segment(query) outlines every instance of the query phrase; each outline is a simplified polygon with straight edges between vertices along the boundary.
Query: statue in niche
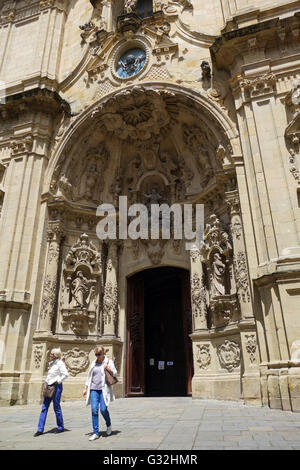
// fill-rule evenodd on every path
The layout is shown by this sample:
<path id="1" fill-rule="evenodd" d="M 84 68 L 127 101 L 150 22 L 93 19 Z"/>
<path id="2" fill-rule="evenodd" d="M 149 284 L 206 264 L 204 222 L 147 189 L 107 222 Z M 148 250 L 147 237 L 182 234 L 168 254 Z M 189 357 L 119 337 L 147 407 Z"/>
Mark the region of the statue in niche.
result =
<path id="1" fill-rule="evenodd" d="M 226 267 L 222 260 L 221 256 L 219 253 L 215 253 L 213 258 L 212 267 L 212 296 L 220 296 L 225 295 L 225 273 Z"/>
<path id="2" fill-rule="evenodd" d="M 89 280 L 84 276 L 82 271 L 78 271 L 75 278 L 71 284 L 70 297 L 70 303 L 73 297 L 77 303 L 74 308 L 88 308 L 90 299 L 93 293 L 93 285 L 97 282 L 94 280 Z"/>
<path id="3" fill-rule="evenodd" d="M 202 61 L 201 65 L 202 75 L 203 80 L 205 80 L 209 81 L 211 78 L 211 68 L 208 62 L 206 61 Z"/>
<path id="4" fill-rule="evenodd" d="M 137 5 L 137 0 L 125 0 L 124 8 L 124 12 L 127 14 L 129 14 L 135 12 Z"/>

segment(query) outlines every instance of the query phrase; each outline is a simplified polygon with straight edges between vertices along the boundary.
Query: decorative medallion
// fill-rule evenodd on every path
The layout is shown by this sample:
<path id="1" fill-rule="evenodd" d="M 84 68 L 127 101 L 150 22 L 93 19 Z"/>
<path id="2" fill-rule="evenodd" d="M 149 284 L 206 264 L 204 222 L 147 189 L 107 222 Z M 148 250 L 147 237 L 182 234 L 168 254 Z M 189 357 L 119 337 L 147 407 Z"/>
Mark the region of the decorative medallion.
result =
<path id="1" fill-rule="evenodd" d="M 241 353 L 239 344 L 233 341 L 225 340 L 225 342 L 217 348 L 217 351 L 220 362 L 221 367 L 226 369 L 231 372 L 240 365 L 240 357 Z"/>
<path id="2" fill-rule="evenodd" d="M 71 350 L 69 350 L 64 354 L 64 358 L 66 366 L 71 376 L 75 376 L 81 372 L 82 372 L 88 367 L 89 363 L 89 359 L 88 355 L 85 351 L 79 350 L 80 349 L 76 347 Z"/>
<path id="3" fill-rule="evenodd" d="M 116 73 L 119 78 L 127 79 L 132 77 L 136 75 L 140 71 L 141 71 L 144 66 L 146 62 L 146 53 L 143 49 L 139 48 L 132 48 L 123 53 L 118 61 L 116 65 Z"/>

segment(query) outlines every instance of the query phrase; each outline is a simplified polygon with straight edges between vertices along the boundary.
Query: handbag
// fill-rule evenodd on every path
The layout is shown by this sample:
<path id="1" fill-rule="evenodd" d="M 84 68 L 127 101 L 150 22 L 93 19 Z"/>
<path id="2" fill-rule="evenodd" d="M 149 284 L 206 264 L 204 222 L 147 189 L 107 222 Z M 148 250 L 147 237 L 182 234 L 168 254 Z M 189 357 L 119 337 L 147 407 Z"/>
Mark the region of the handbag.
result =
<path id="1" fill-rule="evenodd" d="M 111 386 L 118 382 L 118 379 L 109 373 L 107 369 L 105 369 L 105 373 L 106 383 L 108 386 Z"/>
<path id="2" fill-rule="evenodd" d="M 49 398 L 53 398 L 56 389 L 55 385 L 48 385 L 47 382 L 44 382 L 43 389 L 42 394 L 43 392 L 43 396 Z"/>

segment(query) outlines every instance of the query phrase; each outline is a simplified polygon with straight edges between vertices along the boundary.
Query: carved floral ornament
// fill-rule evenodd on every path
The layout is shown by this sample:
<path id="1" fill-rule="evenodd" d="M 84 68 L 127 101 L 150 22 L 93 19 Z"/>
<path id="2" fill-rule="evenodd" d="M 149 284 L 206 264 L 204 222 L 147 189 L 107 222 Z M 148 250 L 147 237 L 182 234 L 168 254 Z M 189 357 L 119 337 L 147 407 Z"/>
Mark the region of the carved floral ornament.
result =
<path id="1" fill-rule="evenodd" d="M 245 335 L 246 341 L 246 350 L 249 355 L 251 363 L 255 362 L 255 357 L 257 345 L 256 335 L 254 334 L 247 334 L 249 335 Z"/>
<path id="2" fill-rule="evenodd" d="M 108 133 L 115 135 L 122 140 L 130 139 L 143 141 L 151 139 L 160 134 L 161 130 L 171 125 L 177 116 L 177 111 L 174 107 L 174 95 L 170 93 L 142 87 L 135 87 L 129 91 L 123 91 L 116 94 L 102 105 L 96 108 L 91 116 L 101 123 Z"/>
<path id="3" fill-rule="evenodd" d="M 194 317 L 205 317 L 207 312 L 206 297 L 206 293 L 204 284 L 203 279 L 201 280 L 198 273 L 194 273 L 191 280 L 191 296 L 193 313 Z"/>
<path id="4" fill-rule="evenodd" d="M 197 345 L 196 359 L 198 364 L 201 369 L 206 369 L 210 366 L 211 362 L 210 345 L 208 344 L 204 344 L 200 345 Z"/>
<path id="5" fill-rule="evenodd" d="M 33 352 L 34 361 L 34 365 L 36 369 L 40 368 L 41 364 L 41 362 L 43 355 L 43 350 L 44 348 L 43 344 L 38 344 L 36 345 L 35 346 Z"/>

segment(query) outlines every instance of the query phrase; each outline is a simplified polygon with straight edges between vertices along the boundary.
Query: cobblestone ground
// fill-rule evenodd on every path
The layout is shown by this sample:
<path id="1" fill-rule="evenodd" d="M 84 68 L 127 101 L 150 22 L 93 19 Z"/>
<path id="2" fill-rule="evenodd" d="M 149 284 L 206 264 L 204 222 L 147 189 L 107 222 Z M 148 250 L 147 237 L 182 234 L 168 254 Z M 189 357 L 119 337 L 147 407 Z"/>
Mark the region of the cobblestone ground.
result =
<path id="1" fill-rule="evenodd" d="M 186 397 L 182 398 L 127 398 L 118 399 L 110 405 L 113 432 L 111 436 L 106 437 L 104 423 L 101 416 L 101 438 L 93 442 L 88 441 L 91 431 L 91 410 L 85 406 L 84 401 L 67 401 L 62 403 L 66 432 L 54 435 L 53 431 L 56 427 L 55 415 L 51 404 L 49 411 L 44 434 L 38 437 L 33 437 L 36 428 L 41 406 L 35 405 L 0 407 L 0 450 L 26 449 L 55 449 L 136 450 L 140 449 L 161 450 L 239 449 L 276 449 L 285 450 L 300 449 L 300 414 L 257 407 L 246 406 L 241 403 L 210 400 L 197 400 Z"/>

